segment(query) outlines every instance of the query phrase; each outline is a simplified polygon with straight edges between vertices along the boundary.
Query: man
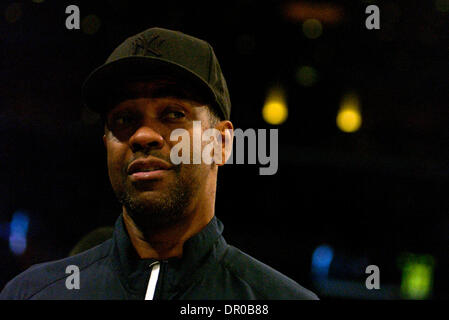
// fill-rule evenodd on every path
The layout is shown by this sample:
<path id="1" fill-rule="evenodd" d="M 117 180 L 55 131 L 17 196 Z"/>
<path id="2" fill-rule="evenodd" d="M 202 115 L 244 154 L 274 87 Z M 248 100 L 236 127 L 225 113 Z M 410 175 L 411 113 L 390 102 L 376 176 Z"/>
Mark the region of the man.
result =
<path id="1" fill-rule="evenodd" d="M 226 83 L 213 50 L 208 43 L 182 33 L 159 28 L 153 28 L 129 38 L 115 49 L 104 65 L 96 69 L 87 79 L 83 87 L 83 96 L 87 106 L 101 114 L 105 130 L 103 139 L 107 152 L 108 173 L 114 191 L 124 210 L 117 219 L 112 238 L 93 248 L 65 259 L 33 266 L 9 282 L 0 296 L 4 299 L 318 299 L 315 295 L 292 280 L 227 243 L 222 236 L 223 225 L 214 215 L 215 198 L 218 166 L 223 165 L 230 154 L 233 126 L 230 120 L 230 101 Z M 201 123 L 201 132 L 214 128 L 218 134 L 216 146 L 208 155 L 219 160 L 211 162 L 173 164 L 173 147 L 180 142 L 170 136 L 176 130 L 183 130 L 188 133 L 190 146 L 195 139 L 194 122 Z M 187 157 L 192 160 L 199 151 L 192 146 Z M 201 148 L 207 143 L 201 140 Z"/>

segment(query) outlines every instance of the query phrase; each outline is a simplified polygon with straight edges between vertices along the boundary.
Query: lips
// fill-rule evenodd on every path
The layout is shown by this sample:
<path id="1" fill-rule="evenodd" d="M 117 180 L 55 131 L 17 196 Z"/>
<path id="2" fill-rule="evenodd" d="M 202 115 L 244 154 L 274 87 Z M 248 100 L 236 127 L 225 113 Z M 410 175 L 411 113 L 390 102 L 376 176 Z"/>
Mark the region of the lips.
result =
<path id="1" fill-rule="evenodd" d="M 164 161 L 152 158 L 154 159 L 142 159 L 136 160 L 129 165 L 127 172 L 131 177 L 131 180 L 135 181 L 144 180 L 148 180 L 160 178 L 169 170 L 172 169 L 170 165 Z"/>

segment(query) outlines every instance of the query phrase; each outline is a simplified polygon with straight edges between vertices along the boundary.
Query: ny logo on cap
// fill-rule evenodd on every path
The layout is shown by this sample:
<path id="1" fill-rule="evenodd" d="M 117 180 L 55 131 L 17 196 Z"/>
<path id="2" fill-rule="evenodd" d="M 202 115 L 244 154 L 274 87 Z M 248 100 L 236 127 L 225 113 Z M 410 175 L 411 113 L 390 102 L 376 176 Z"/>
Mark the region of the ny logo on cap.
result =
<path id="1" fill-rule="evenodd" d="M 161 56 L 162 54 L 159 50 L 159 49 L 161 45 L 165 40 L 161 39 L 159 35 L 154 35 L 148 40 L 142 35 L 140 35 L 140 36 L 133 40 L 133 54 L 136 55 L 142 55 L 146 56 L 150 53 L 157 56 Z"/>

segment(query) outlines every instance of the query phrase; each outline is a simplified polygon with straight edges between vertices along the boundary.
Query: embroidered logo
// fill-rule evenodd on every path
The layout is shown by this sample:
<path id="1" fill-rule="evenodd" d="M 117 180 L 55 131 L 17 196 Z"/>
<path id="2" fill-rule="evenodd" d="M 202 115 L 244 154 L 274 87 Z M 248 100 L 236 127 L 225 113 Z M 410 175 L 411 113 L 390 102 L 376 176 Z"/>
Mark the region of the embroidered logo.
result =
<path id="1" fill-rule="evenodd" d="M 161 56 L 162 54 L 159 49 L 161 45 L 165 40 L 161 39 L 159 35 L 154 35 L 148 40 L 142 35 L 140 36 L 134 40 L 133 45 L 133 54 L 136 55 L 142 55 L 146 56 L 150 53 L 157 56 Z"/>

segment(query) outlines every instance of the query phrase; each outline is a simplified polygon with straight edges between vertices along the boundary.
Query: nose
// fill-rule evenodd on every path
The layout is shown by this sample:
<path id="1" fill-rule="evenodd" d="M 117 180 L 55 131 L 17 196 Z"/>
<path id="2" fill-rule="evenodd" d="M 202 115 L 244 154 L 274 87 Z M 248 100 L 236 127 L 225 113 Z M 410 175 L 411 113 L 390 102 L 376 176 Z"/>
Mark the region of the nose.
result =
<path id="1" fill-rule="evenodd" d="M 141 126 L 138 130 L 134 132 L 134 134 L 130 137 L 129 142 L 131 149 L 134 153 L 140 151 L 146 152 L 152 149 L 159 149 L 163 147 L 164 141 L 163 137 L 158 133 L 155 129 L 148 126 Z"/>

